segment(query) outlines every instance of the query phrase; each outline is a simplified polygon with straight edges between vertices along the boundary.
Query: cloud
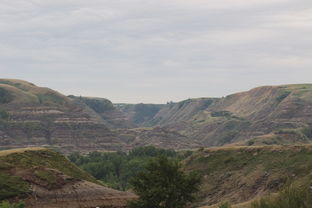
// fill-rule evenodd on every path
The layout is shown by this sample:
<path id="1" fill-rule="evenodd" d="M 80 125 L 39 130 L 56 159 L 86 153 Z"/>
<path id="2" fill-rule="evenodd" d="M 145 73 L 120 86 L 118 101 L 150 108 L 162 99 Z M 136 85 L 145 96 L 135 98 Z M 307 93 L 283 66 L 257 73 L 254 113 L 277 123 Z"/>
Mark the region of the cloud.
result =
<path id="1" fill-rule="evenodd" d="M 177 101 L 191 97 L 208 96 L 219 96 L 261 85 L 297 82 L 311 82 L 312 72 L 311 67 L 312 3 L 307 0 L 292 1 L 288 0 L 170 0 L 89 0 L 3 0 L 0 6 L 0 73 L 2 77 L 26 79 L 35 83 L 56 89 L 66 94 L 80 94 L 107 97 L 116 102 L 165 102 L 169 99 Z"/>

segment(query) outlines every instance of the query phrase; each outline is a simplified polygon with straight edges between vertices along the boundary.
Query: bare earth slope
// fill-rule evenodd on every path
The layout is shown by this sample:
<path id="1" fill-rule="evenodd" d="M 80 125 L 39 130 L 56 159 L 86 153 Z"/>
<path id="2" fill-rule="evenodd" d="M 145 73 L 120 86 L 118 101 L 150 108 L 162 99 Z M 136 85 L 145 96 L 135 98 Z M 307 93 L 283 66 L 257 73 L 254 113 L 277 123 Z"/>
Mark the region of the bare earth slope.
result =
<path id="1" fill-rule="evenodd" d="M 102 150 L 119 150 L 124 148 L 124 144 L 120 141 L 116 135 L 112 133 L 102 120 L 82 106 L 78 104 L 71 99 L 57 92 L 47 88 L 38 87 L 31 83 L 19 80 L 0 79 L 0 147 L 5 148 L 12 148 L 32 146 L 52 146 L 58 148 L 64 152 Z"/>
<path id="2" fill-rule="evenodd" d="M 71 163 L 63 156 L 51 150 L 36 148 L 30 148 L 26 149 L 18 149 L 6 151 L 0 151 L 0 160 L 1 164 L 0 175 L 0 184 L 2 188 L 0 192 L 0 200 L 4 200 L 17 199 L 25 201 L 26 207 L 43 208 L 89 208 L 93 207 L 114 208 L 124 208 L 128 200 L 135 199 L 134 195 L 130 193 L 117 191 L 98 184 L 94 178 L 81 170 Z"/>
<path id="3" fill-rule="evenodd" d="M 229 144 L 244 145 L 300 144 L 310 143 L 312 139 L 312 84 L 273 86 L 259 87 L 246 92 L 238 93 L 221 98 L 206 98 L 190 99 L 177 103 L 169 103 L 165 105 L 149 104 L 112 104 L 108 99 L 79 97 L 71 96 L 67 97 L 47 88 L 38 87 L 31 83 L 19 80 L 0 79 L 0 148 L 13 148 L 33 146 L 53 146 L 66 153 L 77 151 L 87 152 L 97 150 L 126 150 L 137 146 L 150 145 L 155 145 L 159 147 L 180 149 L 193 148 L 200 146 L 220 146 Z M 139 129 L 147 126 L 152 128 Z"/>
<path id="4" fill-rule="evenodd" d="M 297 143 L 307 143 L 311 141 L 312 134 L 310 134 L 312 125 L 312 84 L 304 84 L 300 85 L 270 86 L 256 88 L 249 91 L 230 95 L 224 98 L 216 99 L 191 99 L 177 103 L 169 104 L 162 108 L 154 118 L 155 124 L 180 133 L 195 141 L 202 143 L 205 146 L 216 146 L 232 143 L 246 144 L 250 145 L 257 144 L 274 144 Z"/>

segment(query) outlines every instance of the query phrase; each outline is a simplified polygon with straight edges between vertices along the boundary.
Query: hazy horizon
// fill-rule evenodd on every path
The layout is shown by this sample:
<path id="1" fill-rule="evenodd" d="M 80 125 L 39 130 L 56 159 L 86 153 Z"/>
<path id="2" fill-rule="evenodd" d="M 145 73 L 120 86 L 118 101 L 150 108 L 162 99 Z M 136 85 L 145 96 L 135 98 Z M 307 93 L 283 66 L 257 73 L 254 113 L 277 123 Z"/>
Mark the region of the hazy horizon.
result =
<path id="1" fill-rule="evenodd" d="M 3 1 L 0 7 L 0 76 L 6 78 L 22 79 L 40 86 L 48 87 L 67 95 L 77 95 L 108 98 L 115 103 L 163 103 L 201 97 L 219 97 L 265 85 L 312 83 L 312 2 L 307 0 L 255 0 L 245 1 L 213 0 L 209 1 L 199 0 L 122 0 L 118 1 L 100 0 L 85 1 L 81 0 L 44 0 Z"/>

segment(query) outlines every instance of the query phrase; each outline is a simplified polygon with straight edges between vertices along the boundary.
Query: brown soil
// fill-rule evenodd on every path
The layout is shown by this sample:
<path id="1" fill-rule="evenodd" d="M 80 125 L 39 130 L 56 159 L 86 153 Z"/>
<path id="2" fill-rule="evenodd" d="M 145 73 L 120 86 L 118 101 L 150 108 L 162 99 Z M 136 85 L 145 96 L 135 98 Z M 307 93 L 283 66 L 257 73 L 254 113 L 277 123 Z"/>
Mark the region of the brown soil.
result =
<path id="1" fill-rule="evenodd" d="M 31 197 L 27 201 L 27 208 L 88 208 L 93 208 L 97 207 L 104 208 L 124 208 L 127 202 L 128 201 L 135 198 L 135 195 L 130 193 L 122 192 L 107 188 L 90 182 L 84 181 L 75 181 L 75 182 L 66 184 L 61 188 L 50 190 L 38 185 L 32 184 L 32 190 L 33 192 Z"/>

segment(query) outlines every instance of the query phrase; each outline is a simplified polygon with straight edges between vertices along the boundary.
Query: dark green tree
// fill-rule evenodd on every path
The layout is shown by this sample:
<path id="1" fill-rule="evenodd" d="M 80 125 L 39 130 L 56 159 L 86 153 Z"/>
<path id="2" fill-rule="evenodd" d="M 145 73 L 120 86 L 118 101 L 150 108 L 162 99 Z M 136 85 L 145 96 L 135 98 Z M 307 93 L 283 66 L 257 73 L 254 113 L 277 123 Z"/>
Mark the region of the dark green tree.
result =
<path id="1" fill-rule="evenodd" d="M 198 174 L 192 172 L 188 174 L 183 171 L 180 164 L 175 160 L 169 159 L 166 157 L 162 156 L 151 160 L 146 166 L 144 170 L 138 173 L 130 182 L 134 191 L 139 197 L 138 199 L 130 202 L 128 206 L 131 208 L 182 208 L 186 206 L 189 202 L 193 202 L 195 199 L 194 195 L 199 189 L 200 182 L 200 178 Z"/>

